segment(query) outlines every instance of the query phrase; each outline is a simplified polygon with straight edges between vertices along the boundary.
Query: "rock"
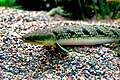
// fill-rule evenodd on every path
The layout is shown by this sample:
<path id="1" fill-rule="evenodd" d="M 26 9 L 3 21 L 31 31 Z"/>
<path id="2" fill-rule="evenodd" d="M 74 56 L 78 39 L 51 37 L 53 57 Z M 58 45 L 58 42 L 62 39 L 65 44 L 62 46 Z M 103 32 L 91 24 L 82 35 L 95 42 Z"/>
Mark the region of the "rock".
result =
<path id="1" fill-rule="evenodd" d="M 0 57 L 3 57 L 4 56 L 2 50 L 0 53 Z"/>
<path id="2" fill-rule="evenodd" d="M 72 70 L 75 71 L 77 70 L 76 66 L 72 66 Z"/>
<path id="3" fill-rule="evenodd" d="M 33 76 L 34 79 L 37 79 L 39 76 L 39 72 L 36 72 Z"/>
<path id="4" fill-rule="evenodd" d="M 96 65 L 93 67 L 97 70 L 100 68 L 98 67 L 100 66 Z"/>
<path id="5" fill-rule="evenodd" d="M 100 57 L 100 55 L 96 54 L 94 54 L 95 58 L 99 59 Z"/>
<path id="6" fill-rule="evenodd" d="M 72 57 L 70 58 L 75 58 L 77 56 L 74 54 L 70 56 Z"/>
<path id="7" fill-rule="evenodd" d="M 97 75 L 100 75 L 101 73 L 101 71 L 100 70 L 96 70 Z"/>

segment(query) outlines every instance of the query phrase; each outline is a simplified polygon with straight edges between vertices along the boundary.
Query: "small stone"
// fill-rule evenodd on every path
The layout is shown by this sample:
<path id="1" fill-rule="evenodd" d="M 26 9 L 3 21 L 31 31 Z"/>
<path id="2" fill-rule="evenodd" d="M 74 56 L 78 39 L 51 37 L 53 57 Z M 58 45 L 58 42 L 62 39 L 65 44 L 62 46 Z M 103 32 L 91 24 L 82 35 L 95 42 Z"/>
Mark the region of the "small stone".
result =
<path id="1" fill-rule="evenodd" d="M 103 78 L 107 79 L 107 77 L 108 76 L 104 75 Z"/>
<path id="2" fill-rule="evenodd" d="M 63 74 L 61 74 L 61 78 L 62 78 L 66 75 Z"/>
<path id="3" fill-rule="evenodd" d="M 78 70 L 76 68 L 76 66 L 72 66 L 72 70 L 74 71 Z"/>
<path id="4" fill-rule="evenodd" d="M 101 71 L 101 75 L 103 75 L 107 72 L 106 71 L 105 69 Z"/>
<path id="5" fill-rule="evenodd" d="M 27 71 L 24 69 L 19 69 L 19 72 L 24 73 Z"/>
<path id="6" fill-rule="evenodd" d="M 70 58 L 75 58 L 77 56 L 74 54 L 70 56 L 72 57 Z"/>
<path id="7" fill-rule="evenodd" d="M 76 74 L 76 71 L 72 71 L 71 74 L 74 75 Z"/>
<path id="8" fill-rule="evenodd" d="M 96 54 L 94 54 L 95 58 L 99 59 L 100 57 L 100 55 Z"/>
<path id="9" fill-rule="evenodd" d="M 20 73 L 19 72 L 19 70 L 15 70 L 11 73 L 16 74 Z"/>
<path id="10" fill-rule="evenodd" d="M 103 60 L 103 61 L 107 59 L 107 57 L 105 56 L 100 59 Z"/>
<path id="11" fill-rule="evenodd" d="M 3 55 L 3 52 L 0 52 L 0 57 L 4 56 Z"/>
<path id="12" fill-rule="evenodd" d="M 91 69 L 90 70 L 89 72 L 94 75 L 96 74 L 95 70 Z"/>
<path id="13" fill-rule="evenodd" d="M 80 59 L 77 55 L 75 58 L 76 60 L 80 60 Z"/>
<path id="14" fill-rule="evenodd" d="M 96 76 L 96 79 L 101 79 L 101 77 L 100 76 Z"/>
<path id="15" fill-rule="evenodd" d="M 54 73 L 52 76 L 52 79 L 55 79 L 56 77 L 56 75 Z"/>
<path id="16" fill-rule="evenodd" d="M 114 66 L 109 66 L 108 68 L 112 70 L 116 67 Z"/>
<path id="17" fill-rule="evenodd" d="M 104 65 L 102 61 L 98 63 L 101 65 L 99 66 L 103 66 Z"/>
<path id="18" fill-rule="evenodd" d="M 89 60 L 86 62 L 92 67 L 96 66 L 94 65 L 96 64 L 91 62 L 93 61 Z"/>
<path id="19" fill-rule="evenodd" d="M 80 73 L 78 73 L 78 76 L 82 76 L 82 74 Z"/>
<path id="20" fill-rule="evenodd" d="M 0 26 L 0 30 L 1 29 L 5 26 Z"/>
<path id="21" fill-rule="evenodd" d="M 68 63 L 71 63 L 71 59 L 69 58 L 67 59 Z"/>
<path id="22" fill-rule="evenodd" d="M 0 66 L 2 69 L 6 69 L 4 65 L 0 64 Z"/>
<path id="23" fill-rule="evenodd" d="M 71 63 L 72 65 L 76 64 L 76 61 L 71 61 Z"/>
<path id="24" fill-rule="evenodd" d="M 29 47 L 25 45 L 24 46 L 25 49 Z"/>
<path id="25" fill-rule="evenodd" d="M 36 72 L 33 76 L 34 79 L 37 79 L 39 76 L 39 72 Z"/>
<path id="26" fill-rule="evenodd" d="M 68 68 L 68 65 L 64 65 L 64 68 Z"/>
<path id="27" fill-rule="evenodd" d="M 98 70 L 99 68 L 98 64 L 97 66 L 96 64 L 94 68 Z"/>
<path id="28" fill-rule="evenodd" d="M 76 66 L 79 70 L 80 69 L 84 67 L 84 65 L 82 64 L 80 64 Z"/>
<path id="29" fill-rule="evenodd" d="M 100 70 L 96 70 L 97 75 L 100 75 L 101 73 L 101 71 Z"/>
<path id="30" fill-rule="evenodd" d="M 86 78 L 89 78 L 90 74 L 87 70 L 84 70 L 83 72 Z"/>
<path id="31" fill-rule="evenodd" d="M 59 60 L 57 60 L 56 59 L 55 64 L 58 64 L 59 62 Z"/>
<path id="32" fill-rule="evenodd" d="M 34 71 L 35 71 L 36 68 L 35 67 L 31 67 L 31 70 Z"/>
<path id="33" fill-rule="evenodd" d="M 16 37 L 14 37 L 13 40 L 18 41 L 18 38 Z"/>
<path id="34" fill-rule="evenodd" d="M 35 55 L 35 53 L 30 52 L 30 56 L 34 57 Z"/>
<path id="35" fill-rule="evenodd" d="M 19 41 L 19 44 L 24 44 L 24 42 L 23 41 Z"/>

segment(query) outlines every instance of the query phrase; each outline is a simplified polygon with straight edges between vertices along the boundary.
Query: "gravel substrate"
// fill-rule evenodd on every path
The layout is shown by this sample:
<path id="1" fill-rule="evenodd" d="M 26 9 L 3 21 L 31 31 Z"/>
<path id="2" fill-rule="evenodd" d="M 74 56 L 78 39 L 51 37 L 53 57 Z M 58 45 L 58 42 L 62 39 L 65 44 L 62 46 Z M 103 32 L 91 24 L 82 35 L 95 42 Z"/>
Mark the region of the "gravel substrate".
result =
<path id="1" fill-rule="evenodd" d="M 33 79 L 42 80 L 120 80 L 120 57 L 117 57 L 117 52 L 111 50 L 101 45 L 102 46 L 91 46 L 69 47 L 65 47 L 70 51 L 70 55 L 66 57 L 57 57 L 54 55 L 61 54 L 51 47 L 44 47 L 44 45 L 40 45 L 28 44 L 24 43 L 19 37 L 23 36 L 23 35 L 28 33 L 37 29 L 47 28 L 50 27 L 54 27 L 57 25 L 80 25 L 81 23 L 88 24 L 97 24 L 95 23 L 91 23 L 91 21 L 86 22 L 80 21 L 66 21 L 65 18 L 58 16 L 52 17 L 46 16 L 47 12 L 43 11 L 37 11 L 39 12 L 33 11 L 28 11 L 18 10 L 10 8 L 0 7 L 0 58 L 0 80 L 35 80 Z M 115 26 L 120 27 L 120 20 L 114 20 L 116 21 L 108 20 L 111 23 L 103 21 L 99 22 L 99 24 L 103 23 L 103 25 L 111 25 Z"/>

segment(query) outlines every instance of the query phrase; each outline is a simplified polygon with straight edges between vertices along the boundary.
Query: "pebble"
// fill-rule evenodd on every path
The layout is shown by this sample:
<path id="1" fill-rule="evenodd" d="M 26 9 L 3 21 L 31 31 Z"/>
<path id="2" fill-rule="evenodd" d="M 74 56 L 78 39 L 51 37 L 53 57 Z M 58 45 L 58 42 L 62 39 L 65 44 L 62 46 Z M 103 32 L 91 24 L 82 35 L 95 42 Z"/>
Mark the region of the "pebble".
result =
<path id="1" fill-rule="evenodd" d="M 76 66 L 72 66 L 72 70 L 75 71 L 77 70 Z"/>
<path id="2" fill-rule="evenodd" d="M 52 79 L 59 80 L 67 80 L 66 78 L 66 74 L 70 74 L 67 76 L 70 76 L 68 80 L 82 80 L 87 79 L 87 78 L 91 80 L 94 78 L 97 80 L 101 79 L 101 77 L 104 79 L 109 79 L 111 72 L 113 76 L 111 79 L 119 79 L 115 76 L 120 76 L 120 71 L 119 62 L 120 58 L 116 57 L 116 53 L 111 50 L 107 49 L 104 47 L 91 47 L 84 48 L 78 47 L 69 54 L 71 54 L 68 58 L 63 57 L 62 59 L 56 58 L 52 53 L 54 52 L 50 52 L 50 55 L 45 55 L 45 50 L 43 49 L 43 45 L 39 45 L 27 44 L 22 41 L 19 37 L 23 36 L 23 35 L 35 30 L 49 27 L 54 26 L 55 20 L 59 24 L 63 25 L 69 22 L 67 21 L 63 21 L 63 19 L 45 16 L 47 12 L 41 11 L 28 11 L 18 10 L 10 8 L 0 7 L 0 21 L 2 17 L 2 21 L 0 23 L 0 75 L 2 75 L 2 78 L 13 80 L 17 77 L 20 79 L 32 80 L 36 79 L 41 80 L 42 78 L 46 80 L 54 80 Z M 73 22 L 74 24 L 78 24 L 83 23 L 83 21 L 79 22 L 78 22 L 69 21 L 70 22 L 69 23 Z M 52 23 L 53 25 L 50 24 Z"/>
<path id="3" fill-rule="evenodd" d="M 35 79 L 37 79 L 39 76 L 39 72 L 36 72 L 33 77 Z"/>
<path id="4" fill-rule="evenodd" d="M 97 70 L 100 68 L 98 67 L 100 66 L 96 65 L 93 67 Z"/>
<path id="5" fill-rule="evenodd" d="M 95 58 L 99 59 L 100 57 L 101 56 L 97 54 L 93 55 L 95 56 Z"/>
<path id="6" fill-rule="evenodd" d="M 4 56 L 3 55 L 3 52 L 0 52 L 0 57 Z"/>

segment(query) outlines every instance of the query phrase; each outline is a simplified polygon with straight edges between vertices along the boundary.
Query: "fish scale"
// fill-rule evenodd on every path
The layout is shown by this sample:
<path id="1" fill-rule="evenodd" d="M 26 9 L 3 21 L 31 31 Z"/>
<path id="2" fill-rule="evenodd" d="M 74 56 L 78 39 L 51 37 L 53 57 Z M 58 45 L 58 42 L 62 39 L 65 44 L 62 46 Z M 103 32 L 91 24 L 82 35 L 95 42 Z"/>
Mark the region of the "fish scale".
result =
<path id="1" fill-rule="evenodd" d="M 120 42 L 120 29 L 109 27 L 111 26 L 107 26 L 99 25 L 101 26 L 95 25 L 81 25 L 79 26 L 59 26 L 52 28 L 48 28 L 40 30 L 37 30 L 31 33 L 29 33 L 23 36 L 22 38 L 24 42 L 35 44 L 39 44 L 50 45 L 52 46 L 57 44 L 58 47 L 63 50 L 67 52 L 68 51 L 64 49 L 61 45 L 93 45 L 109 43 L 116 42 Z M 116 43 L 119 45 L 120 45 L 120 43 Z"/>
<path id="2" fill-rule="evenodd" d="M 71 38 L 76 38 L 77 37 L 84 38 L 80 36 L 92 37 L 90 38 L 95 37 L 100 37 L 100 35 L 102 39 L 102 35 L 104 37 L 115 38 L 115 35 L 117 39 L 119 37 L 118 34 L 120 33 L 116 32 L 120 29 L 116 29 L 114 30 L 111 28 L 110 27 L 108 28 L 100 26 L 99 27 L 97 26 L 85 26 L 81 27 L 83 26 L 78 26 L 78 28 L 74 28 L 74 26 L 70 27 L 65 26 L 66 28 L 64 28 L 61 30 L 57 29 L 59 30 L 58 32 L 55 28 L 55 31 L 53 28 L 53 32 L 57 34 L 54 34 L 58 37 L 63 37 L 64 38 L 69 35 L 70 36 L 71 35 L 70 39 Z M 71 28 L 73 27 L 73 29 Z"/>

